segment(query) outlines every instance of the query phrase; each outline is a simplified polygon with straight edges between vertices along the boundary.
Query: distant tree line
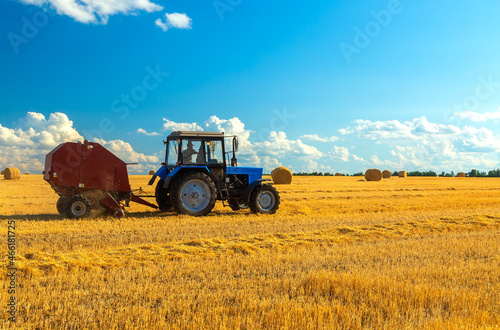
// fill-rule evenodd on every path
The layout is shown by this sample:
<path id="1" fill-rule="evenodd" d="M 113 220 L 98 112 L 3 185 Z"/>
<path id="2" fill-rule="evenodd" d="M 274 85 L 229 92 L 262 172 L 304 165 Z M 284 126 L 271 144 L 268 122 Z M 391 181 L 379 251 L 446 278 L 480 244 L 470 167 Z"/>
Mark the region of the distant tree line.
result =
<path id="1" fill-rule="evenodd" d="M 299 172 L 297 173 L 293 173 L 294 176 L 335 176 L 334 172 L 333 174 L 328 172 L 322 173 L 324 172 L 313 172 L 309 173 L 305 172 Z M 348 174 L 340 173 L 340 176 L 349 176 Z"/>
<path id="2" fill-rule="evenodd" d="M 484 172 L 485 171 L 481 172 L 475 169 L 473 169 L 465 175 L 472 177 L 500 177 L 500 169 L 492 170 L 488 171 L 488 173 Z"/>
<path id="3" fill-rule="evenodd" d="M 442 177 L 454 177 L 455 175 L 453 171 L 450 172 L 452 173 L 446 173 L 443 171 L 444 172 L 440 172 L 442 173 L 437 176 Z"/>
<path id="4" fill-rule="evenodd" d="M 427 177 L 434 177 L 438 176 L 436 172 L 432 171 L 422 171 L 424 172 L 418 171 L 410 171 L 412 172 L 407 172 L 407 176 Z M 396 171 L 392 173 L 392 176 L 398 176 L 400 172 Z"/>

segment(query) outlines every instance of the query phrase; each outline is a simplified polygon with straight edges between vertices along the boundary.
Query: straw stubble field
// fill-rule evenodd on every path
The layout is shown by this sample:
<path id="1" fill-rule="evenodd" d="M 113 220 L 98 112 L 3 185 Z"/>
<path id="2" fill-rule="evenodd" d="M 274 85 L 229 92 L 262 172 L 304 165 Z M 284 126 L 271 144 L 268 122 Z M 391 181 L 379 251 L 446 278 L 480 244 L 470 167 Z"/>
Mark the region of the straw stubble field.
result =
<path id="1" fill-rule="evenodd" d="M 20 181 L 0 181 L 0 215 L 6 228 L 7 219 L 16 221 L 18 279 L 18 326 L 30 329 L 71 328 L 87 329 L 106 328 L 238 328 L 249 329 L 272 328 L 498 328 L 500 321 L 500 180 L 492 178 L 392 178 L 377 182 L 367 182 L 358 177 L 295 177 L 292 185 L 278 186 L 283 203 L 275 216 L 252 215 L 248 211 L 234 212 L 218 203 L 215 210 L 206 217 L 196 218 L 168 213 L 158 213 L 140 205 L 131 205 L 128 216 L 120 220 L 95 214 L 91 219 L 71 220 L 55 214 L 56 195 L 39 175 L 22 176 Z M 131 176 L 132 188 L 145 187 L 149 176 Z M 6 282 L 2 284 L 1 305 L 6 306 L 8 296 Z M 6 261 L 7 243 L 0 245 L 0 251 Z M 8 322 L 2 316 L 0 327 L 5 328 Z"/>

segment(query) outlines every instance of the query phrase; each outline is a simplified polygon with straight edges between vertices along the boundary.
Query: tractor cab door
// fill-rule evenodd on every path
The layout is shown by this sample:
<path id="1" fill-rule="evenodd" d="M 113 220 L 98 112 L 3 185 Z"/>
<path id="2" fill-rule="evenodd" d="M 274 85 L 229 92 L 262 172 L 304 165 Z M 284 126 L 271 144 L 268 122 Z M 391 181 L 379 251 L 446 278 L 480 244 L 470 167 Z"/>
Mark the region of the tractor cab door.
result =
<path id="1" fill-rule="evenodd" d="M 204 145 L 205 159 L 206 165 L 213 174 L 222 182 L 224 181 L 225 173 L 225 169 L 224 144 L 222 140 L 212 139 L 214 140 L 205 140 Z"/>
<path id="2" fill-rule="evenodd" d="M 166 161 L 165 162 L 169 170 L 173 170 L 176 166 L 178 166 L 180 162 L 179 155 L 180 140 L 171 139 L 167 143 Z"/>

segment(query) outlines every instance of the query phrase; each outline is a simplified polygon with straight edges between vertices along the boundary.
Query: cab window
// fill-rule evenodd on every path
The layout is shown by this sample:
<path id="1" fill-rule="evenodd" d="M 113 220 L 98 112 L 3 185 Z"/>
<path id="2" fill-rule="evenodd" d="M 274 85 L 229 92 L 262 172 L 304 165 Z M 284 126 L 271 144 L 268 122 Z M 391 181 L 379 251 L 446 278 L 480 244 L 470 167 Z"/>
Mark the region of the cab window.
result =
<path id="1" fill-rule="evenodd" d="M 178 150 L 179 144 L 178 140 L 171 140 L 168 142 L 167 159 L 167 165 L 172 166 L 176 166 L 178 161 Z"/>
<path id="2" fill-rule="evenodd" d="M 222 142 L 220 141 L 206 141 L 205 144 L 206 160 L 207 164 L 219 164 L 223 163 L 224 158 L 223 157 Z"/>
<path id="3" fill-rule="evenodd" d="M 182 163 L 186 165 L 193 164 L 203 164 L 204 162 L 203 144 L 202 144 L 201 140 L 183 139 L 182 142 L 182 152 L 181 150 L 182 158 Z"/>

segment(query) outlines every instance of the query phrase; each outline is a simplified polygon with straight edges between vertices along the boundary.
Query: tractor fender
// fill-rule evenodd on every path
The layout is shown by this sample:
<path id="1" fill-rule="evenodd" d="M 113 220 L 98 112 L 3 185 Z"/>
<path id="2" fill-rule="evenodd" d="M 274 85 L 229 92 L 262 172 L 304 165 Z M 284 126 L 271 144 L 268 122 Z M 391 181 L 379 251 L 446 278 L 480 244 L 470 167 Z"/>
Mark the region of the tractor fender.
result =
<path id="1" fill-rule="evenodd" d="M 262 183 L 268 181 L 272 181 L 269 179 L 258 179 L 253 182 L 245 189 L 243 197 L 243 201 L 242 204 L 248 204 L 250 200 L 250 197 L 254 189 L 258 186 L 262 185 Z"/>
<path id="2" fill-rule="evenodd" d="M 169 171 L 166 166 L 161 166 L 152 177 L 148 183 L 148 185 L 153 185 L 153 184 L 158 176 L 159 177 L 163 180 L 165 181 L 165 177 L 167 176 Z"/>
<path id="3" fill-rule="evenodd" d="M 180 166 L 178 167 L 177 167 L 169 173 L 166 176 L 164 180 L 164 189 L 168 189 L 172 183 L 174 181 L 179 177 L 184 174 L 190 172 L 201 172 L 208 175 L 217 185 L 218 180 L 217 179 L 206 166 Z"/>

